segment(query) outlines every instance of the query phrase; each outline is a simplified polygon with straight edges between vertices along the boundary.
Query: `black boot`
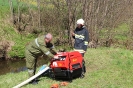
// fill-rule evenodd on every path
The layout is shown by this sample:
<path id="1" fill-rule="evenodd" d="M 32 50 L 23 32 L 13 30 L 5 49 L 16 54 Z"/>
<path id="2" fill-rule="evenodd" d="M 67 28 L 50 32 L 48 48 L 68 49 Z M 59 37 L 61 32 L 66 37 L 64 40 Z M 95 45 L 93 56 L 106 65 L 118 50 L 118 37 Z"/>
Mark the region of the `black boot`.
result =
<path id="1" fill-rule="evenodd" d="M 30 82 L 29 83 L 29 84 L 33 84 L 34 85 L 38 84 L 38 80 L 36 79 L 35 79 Z"/>

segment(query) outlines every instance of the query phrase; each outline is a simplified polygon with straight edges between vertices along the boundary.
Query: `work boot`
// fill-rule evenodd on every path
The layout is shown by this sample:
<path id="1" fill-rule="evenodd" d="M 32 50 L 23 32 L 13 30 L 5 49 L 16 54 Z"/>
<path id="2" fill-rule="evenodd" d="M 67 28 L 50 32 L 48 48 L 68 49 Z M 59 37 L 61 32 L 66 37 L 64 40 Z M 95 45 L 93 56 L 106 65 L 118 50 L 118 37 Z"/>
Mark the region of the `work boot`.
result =
<path id="1" fill-rule="evenodd" d="M 38 84 L 38 80 L 35 79 L 30 82 L 29 83 L 29 84 L 33 84 L 34 85 Z"/>
<path id="2" fill-rule="evenodd" d="M 32 69 L 28 69 L 29 78 L 35 75 L 34 72 L 34 70 Z M 33 84 L 34 85 L 38 84 L 38 80 L 36 79 L 35 79 L 30 82 L 29 83 L 29 84 Z"/>

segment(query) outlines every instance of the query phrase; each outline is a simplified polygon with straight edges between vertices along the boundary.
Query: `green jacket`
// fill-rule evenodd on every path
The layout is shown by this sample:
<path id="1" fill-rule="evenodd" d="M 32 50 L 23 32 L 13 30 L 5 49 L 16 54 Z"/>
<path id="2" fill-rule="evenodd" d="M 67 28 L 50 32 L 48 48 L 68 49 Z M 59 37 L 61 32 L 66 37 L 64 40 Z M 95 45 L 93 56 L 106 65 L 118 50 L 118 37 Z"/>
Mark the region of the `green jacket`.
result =
<path id="1" fill-rule="evenodd" d="M 41 36 L 37 38 L 31 42 L 29 44 L 26 48 L 32 55 L 36 55 L 34 56 L 36 57 L 44 54 L 52 57 L 54 57 L 52 56 L 56 54 L 56 50 L 54 49 L 54 45 L 51 43 L 46 44 L 44 41 L 44 36 Z"/>

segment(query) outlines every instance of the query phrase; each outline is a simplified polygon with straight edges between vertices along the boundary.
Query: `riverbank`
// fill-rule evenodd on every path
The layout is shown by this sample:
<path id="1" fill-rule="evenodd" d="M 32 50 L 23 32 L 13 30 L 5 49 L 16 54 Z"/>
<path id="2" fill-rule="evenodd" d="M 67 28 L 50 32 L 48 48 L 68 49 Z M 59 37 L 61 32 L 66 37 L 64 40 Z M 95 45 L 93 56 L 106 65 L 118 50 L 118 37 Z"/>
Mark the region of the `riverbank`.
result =
<path id="1" fill-rule="evenodd" d="M 23 59 L 18 59 L 16 60 L 0 60 L 0 68 L 1 72 L 0 70 L 0 75 L 3 75 L 7 73 L 14 73 L 26 70 L 25 65 L 25 60 Z"/>
<path id="2" fill-rule="evenodd" d="M 132 85 L 133 78 L 133 74 L 132 76 L 133 70 L 133 51 L 128 50 L 124 49 L 116 48 L 104 48 L 90 49 L 90 47 L 86 53 L 85 58 L 87 71 L 85 75 L 85 78 L 81 79 L 78 78 L 73 80 L 73 82 L 68 84 L 68 86 L 64 87 L 60 87 L 63 88 L 132 88 L 133 84 Z M 10 88 L 26 80 L 28 77 L 27 71 L 22 71 L 24 72 L 16 73 L 11 73 L 3 75 L 0 76 L 0 88 Z M 54 83 L 59 83 L 59 81 L 53 80 L 47 77 L 41 77 L 39 82 L 38 85 L 33 85 L 29 84 L 24 86 L 23 88 L 50 88 L 50 86 Z"/>
<path id="3" fill-rule="evenodd" d="M 27 70 L 26 66 L 26 62 L 25 59 L 20 59 L 16 58 L 18 59 L 4 60 L 0 60 L 0 66 L 1 72 L 0 70 L 0 75 L 3 75 L 7 73 L 16 73 Z M 47 64 L 49 60 L 44 57 L 40 57 L 39 59 L 38 57 L 37 63 L 37 67 L 38 67 L 46 63 Z"/>

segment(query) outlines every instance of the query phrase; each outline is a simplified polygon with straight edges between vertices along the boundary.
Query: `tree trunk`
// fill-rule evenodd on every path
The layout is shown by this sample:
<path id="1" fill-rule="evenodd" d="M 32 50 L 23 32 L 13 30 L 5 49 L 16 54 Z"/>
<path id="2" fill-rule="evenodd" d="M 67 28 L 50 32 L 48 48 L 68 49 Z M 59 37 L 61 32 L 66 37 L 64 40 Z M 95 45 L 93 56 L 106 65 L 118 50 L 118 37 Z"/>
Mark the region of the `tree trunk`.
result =
<path id="1" fill-rule="evenodd" d="M 40 0 L 37 0 L 38 13 L 38 25 L 39 29 L 41 25 L 41 19 L 40 6 Z"/>
<path id="2" fill-rule="evenodd" d="M 68 8 L 68 22 L 69 20 L 68 24 L 69 22 L 68 27 L 69 25 L 68 30 L 68 41 L 70 46 L 73 46 L 73 44 L 72 40 L 73 42 L 71 32 L 74 32 L 72 31 L 73 29 L 73 24 L 72 24 L 73 22 L 72 18 L 73 20 L 72 7 L 72 2 L 71 4 L 72 1 L 71 0 L 67 0 Z"/>
<path id="3" fill-rule="evenodd" d="M 11 21 L 13 25 L 14 23 L 14 13 L 13 8 L 13 4 L 12 0 L 9 0 L 10 9 L 11 17 Z"/>

